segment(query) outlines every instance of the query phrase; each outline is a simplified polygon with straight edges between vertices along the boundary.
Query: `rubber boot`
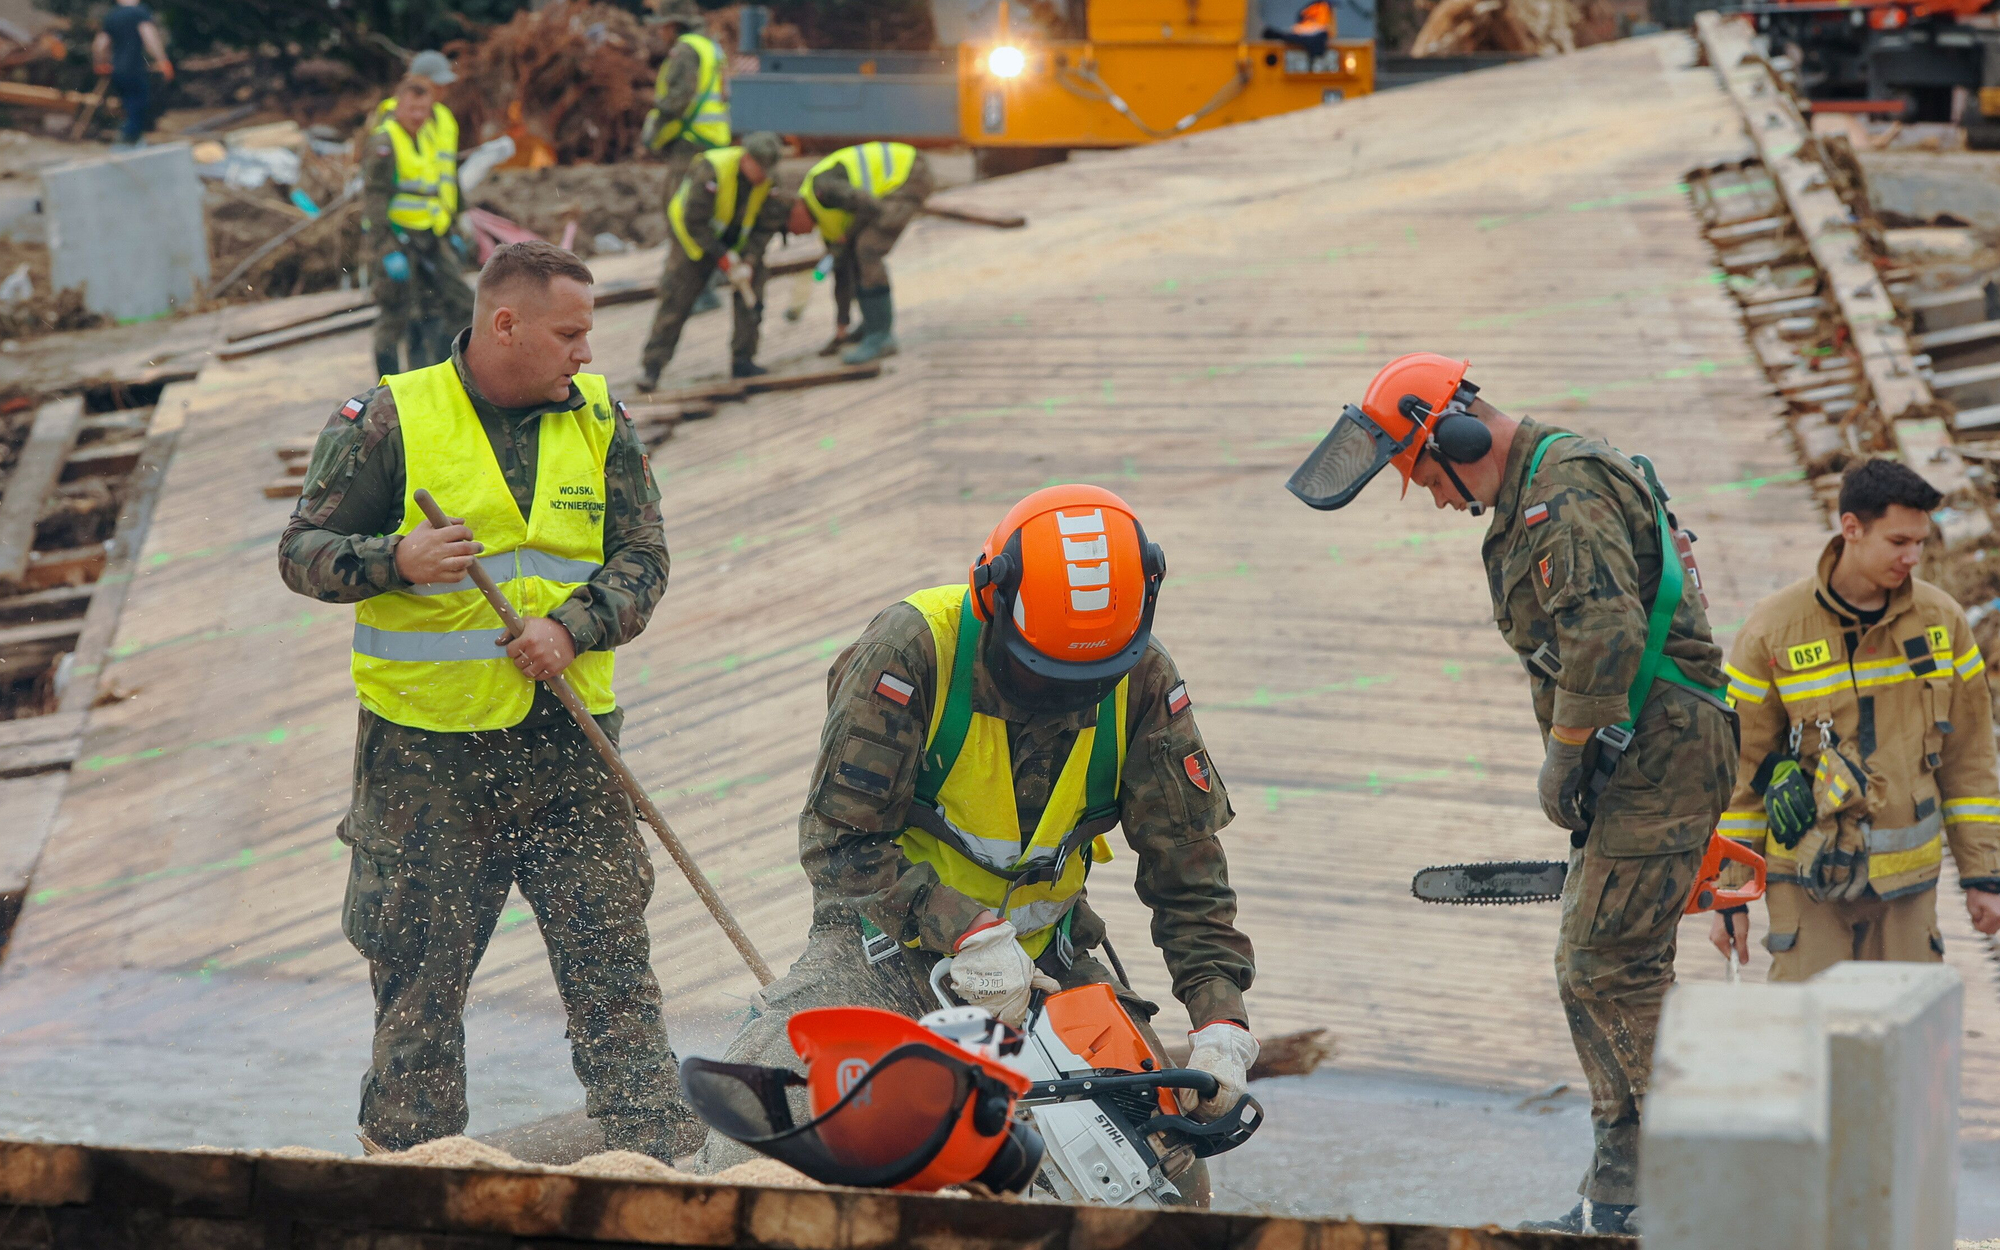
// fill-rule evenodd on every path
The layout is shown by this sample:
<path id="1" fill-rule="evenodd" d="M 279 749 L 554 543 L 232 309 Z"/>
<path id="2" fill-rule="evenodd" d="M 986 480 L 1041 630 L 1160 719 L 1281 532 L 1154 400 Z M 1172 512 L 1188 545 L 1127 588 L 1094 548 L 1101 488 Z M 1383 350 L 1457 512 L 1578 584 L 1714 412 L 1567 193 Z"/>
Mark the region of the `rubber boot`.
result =
<path id="1" fill-rule="evenodd" d="M 891 288 L 885 287 L 857 292 L 857 301 L 862 313 L 862 329 L 859 341 L 841 354 L 842 364 L 859 365 L 897 354 L 899 348 L 893 333 L 893 306 Z"/>
<path id="2" fill-rule="evenodd" d="M 1519 1226 L 1519 1231 L 1551 1232 L 1575 1234 L 1637 1234 L 1639 1230 L 1638 1208 L 1634 1205 L 1587 1202 L 1581 1202 L 1567 1214 L 1554 1220 L 1526 1222 Z"/>
<path id="3" fill-rule="evenodd" d="M 770 371 L 749 359 L 738 359 L 731 362 L 731 377 L 737 379 L 752 378 L 766 375 Z"/>

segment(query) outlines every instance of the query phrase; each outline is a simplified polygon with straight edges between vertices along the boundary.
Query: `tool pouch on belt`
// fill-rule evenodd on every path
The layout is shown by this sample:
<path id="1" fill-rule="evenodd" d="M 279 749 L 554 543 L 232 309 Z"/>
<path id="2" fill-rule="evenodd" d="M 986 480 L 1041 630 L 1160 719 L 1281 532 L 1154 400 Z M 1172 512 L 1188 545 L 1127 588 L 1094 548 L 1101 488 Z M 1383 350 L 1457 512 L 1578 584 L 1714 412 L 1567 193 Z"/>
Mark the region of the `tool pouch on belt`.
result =
<path id="1" fill-rule="evenodd" d="M 1816 901 L 1849 901 L 1860 897 L 1868 887 L 1866 836 L 1871 805 L 1866 770 L 1850 758 L 1844 743 L 1821 749 L 1814 773 L 1813 793 L 1819 818 L 1797 846 L 1798 871 L 1804 890 Z"/>

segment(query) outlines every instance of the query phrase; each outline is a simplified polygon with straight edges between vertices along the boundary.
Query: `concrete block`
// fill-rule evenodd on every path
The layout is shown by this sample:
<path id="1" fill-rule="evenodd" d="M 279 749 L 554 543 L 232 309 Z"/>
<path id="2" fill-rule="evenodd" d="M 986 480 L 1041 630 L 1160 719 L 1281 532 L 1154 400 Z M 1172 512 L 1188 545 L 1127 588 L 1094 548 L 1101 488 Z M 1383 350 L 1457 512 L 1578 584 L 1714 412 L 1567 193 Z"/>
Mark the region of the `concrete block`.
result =
<path id="1" fill-rule="evenodd" d="M 1642 1133 L 1641 1184 L 1646 1250 L 1713 1250 L 1754 1229 L 1758 1250 L 1827 1250 L 1830 1141 L 1826 1032 L 1817 993 L 1803 985 L 1683 985 L 1674 987 L 1665 1004 Z"/>
<path id="2" fill-rule="evenodd" d="M 1828 1036 L 1832 1137 L 1829 1250 L 1953 1250 L 1959 1158 L 1957 1138 L 1963 988 L 1958 972 L 1948 965 L 1849 962 L 1834 966 L 1807 984 L 1818 999 Z"/>
<path id="3" fill-rule="evenodd" d="M 87 308 L 123 321 L 158 316 L 194 299 L 208 281 L 210 270 L 203 214 L 203 194 L 187 144 L 177 142 L 49 168 L 42 172 L 52 280 L 56 289 L 82 288 Z"/>

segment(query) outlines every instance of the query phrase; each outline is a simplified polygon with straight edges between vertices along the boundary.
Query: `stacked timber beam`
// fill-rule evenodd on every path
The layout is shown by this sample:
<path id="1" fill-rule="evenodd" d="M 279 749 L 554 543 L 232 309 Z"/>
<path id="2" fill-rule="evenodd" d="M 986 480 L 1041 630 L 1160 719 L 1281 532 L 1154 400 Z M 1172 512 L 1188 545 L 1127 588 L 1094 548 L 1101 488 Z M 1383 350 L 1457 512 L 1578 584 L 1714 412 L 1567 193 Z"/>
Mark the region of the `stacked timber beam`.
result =
<path id="1" fill-rule="evenodd" d="M 125 1250 L 170 1245 L 186 1250 L 250 1250 L 337 1245 L 346 1250 L 403 1250 L 408 1247 L 702 1246 L 768 1250 L 886 1250 L 891 1247 L 978 1247 L 982 1250 L 1136 1250 L 1178 1245 L 1216 1250 L 1607 1250 L 1638 1245 L 1629 1239 L 1183 1211 L 1150 1211 L 854 1189 L 800 1189 L 662 1181 L 624 1181 L 532 1170 L 477 1170 L 217 1152 L 177 1152 L 0 1142 L 0 1250 Z"/>
<path id="2" fill-rule="evenodd" d="M 1893 450 L 1949 498 L 1969 487 L 1964 460 L 1951 445 L 1948 404 L 1939 402 L 1922 370 L 1851 207 L 1841 196 L 1793 93 L 1756 46 L 1750 21 L 1709 12 L 1696 16 L 1697 35 L 1738 110 L 1759 157 L 1758 166 L 1777 199 L 1756 217 L 1745 217 L 1712 197 L 1695 196 L 1726 269 L 1737 274 L 1774 272 L 1790 259 L 1801 303 L 1784 315 L 1838 320 L 1838 353 L 1853 365 L 1854 374 L 1837 380 L 1790 376 L 1788 381 L 1853 388 L 1836 396 L 1848 406 L 1826 413 L 1855 451 Z M 1768 256 L 1760 266 L 1748 262 L 1762 252 Z M 1775 363 L 1759 349 L 1768 373 Z"/>

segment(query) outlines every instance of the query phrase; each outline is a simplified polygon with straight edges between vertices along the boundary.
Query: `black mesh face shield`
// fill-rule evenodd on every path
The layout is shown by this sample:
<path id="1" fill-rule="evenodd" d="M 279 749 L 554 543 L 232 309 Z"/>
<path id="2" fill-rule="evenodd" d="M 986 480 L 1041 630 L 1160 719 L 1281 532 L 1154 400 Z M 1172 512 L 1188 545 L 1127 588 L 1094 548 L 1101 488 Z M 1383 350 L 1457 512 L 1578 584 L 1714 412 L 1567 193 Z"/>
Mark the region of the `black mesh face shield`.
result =
<path id="1" fill-rule="evenodd" d="M 845 1090 L 833 1107 L 802 1125 L 795 1123 L 787 1091 L 805 1088 L 808 1079 L 787 1069 L 722 1063 L 693 1057 L 682 1062 L 681 1075 L 686 1099 L 702 1119 L 716 1130 L 825 1184 L 889 1189 L 917 1180 L 916 1189 L 977 1181 L 998 1192 L 1025 1190 L 1040 1164 L 1043 1144 L 1030 1125 L 1013 1119 L 1013 1091 L 977 1067 L 919 1042 L 894 1047 L 847 1083 L 847 1066 L 840 1073 Z"/>
<path id="2" fill-rule="evenodd" d="M 1425 432 L 1423 424 L 1414 422 L 1407 436 L 1400 441 L 1392 437 L 1358 407 L 1349 403 L 1326 436 L 1286 481 L 1287 489 L 1307 505 L 1318 510 L 1334 510 L 1347 505 L 1395 457 L 1407 451 Z"/>

